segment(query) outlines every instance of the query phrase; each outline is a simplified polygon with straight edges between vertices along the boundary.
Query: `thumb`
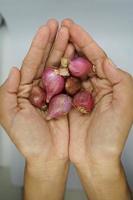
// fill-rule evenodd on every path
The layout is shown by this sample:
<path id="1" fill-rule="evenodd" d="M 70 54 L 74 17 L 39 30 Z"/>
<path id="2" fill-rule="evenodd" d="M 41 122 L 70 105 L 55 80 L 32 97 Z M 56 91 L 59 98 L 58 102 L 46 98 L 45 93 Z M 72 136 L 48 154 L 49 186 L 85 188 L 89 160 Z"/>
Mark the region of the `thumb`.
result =
<path id="1" fill-rule="evenodd" d="M 20 70 L 15 67 L 14 66 L 11 70 L 7 79 L 4 83 L 0 88 L 0 123 L 4 125 L 4 127 L 10 126 L 12 118 L 13 118 L 15 109 L 16 109 L 17 105 L 17 92 L 19 87 L 20 79 Z"/>
<path id="2" fill-rule="evenodd" d="M 107 58 L 105 61 L 103 68 L 106 78 L 110 81 L 112 85 L 117 84 L 121 81 L 122 77 L 122 75 L 120 71 L 117 67 L 112 61 L 111 59 Z"/>
<path id="3" fill-rule="evenodd" d="M 128 73 L 116 67 L 110 59 L 106 59 L 106 60 L 103 67 L 105 73 L 106 79 L 110 81 L 113 87 L 113 98 L 114 102 L 118 101 L 118 108 L 121 105 L 125 107 L 128 107 L 130 112 L 131 112 L 131 110 L 133 102 L 133 80 L 132 76 Z"/>
<path id="4" fill-rule="evenodd" d="M 9 74 L 7 79 L 3 85 L 3 86 L 5 90 L 5 92 L 13 94 L 11 93 L 17 93 L 19 87 L 20 81 L 20 72 L 18 68 L 14 67 L 13 66 Z"/>
<path id="5" fill-rule="evenodd" d="M 130 86 L 128 85 L 132 86 L 133 80 L 132 74 L 131 76 L 128 72 L 122 70 L 115 65 L 112 61 L 111 59 L 107 58 L 105 61 L 103 68 L 105 75 L 107 80 L 110 81 L 113 86 L 118 85 L 120 88 L 123 84 L 127 90 L 127 86 Z"/>

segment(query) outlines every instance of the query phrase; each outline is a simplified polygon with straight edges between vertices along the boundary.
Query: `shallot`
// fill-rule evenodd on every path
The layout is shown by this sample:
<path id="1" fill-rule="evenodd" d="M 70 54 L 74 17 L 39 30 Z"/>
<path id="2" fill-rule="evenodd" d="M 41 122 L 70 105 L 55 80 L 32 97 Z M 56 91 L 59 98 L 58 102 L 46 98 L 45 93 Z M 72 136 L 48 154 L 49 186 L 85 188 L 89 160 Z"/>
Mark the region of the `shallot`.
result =
<path id="1" fill-rule="evenodd" d="M 61 59 L 61 67 L 66 68 L 68 67 L 68 59 L 64 57 Z"/>
<path id="2" fill-rule="evenodd" d="M 92 72 L 93 68 L 93 66 L 91 62 L 85 58 L 83 57 L 77 57 L 70 61 L 70 63 L 68 67 L 70 72 L 73 76 L 82 78 L 87 76 L 89 73 L 90 72 Z"/>
<path id="3" fill-rule="evenodd" d="M 81 81 L 77 78 L 73 77 L 69 77 L 66 81 L 65 85 L 65 89 L 68 94 L 73 95 L 77 93 L 81 88 Z"/>
<path id="4" fill-rule="evenodd" d="M 79 92 L 74 96 L 73 101 L 73 105 L 76 109 L 82 113 L 87 114 L 85 113 L 91 112 L 94 107 L 94 100 L 92 94 L 88 91 L 81 91 Z"/>
<path id="5" fill-rule="evenodd" d="M 68 59 L 64 57 L 61 59 L 59 68 L 52 66 L 45 68 L 42 74 L 41 80 L 38 81 L 40 82 L 33 82 L 34 85 L 38 84 L 38 86 L 33 86 L 29 97 L 29 101 L 36 107 L 40 109 L 45 112 L 46 112 L 46 120 L 56 119 L 67 114 L 71 111 L 72 107 L 76 109 L 80 112 L 84 114 L 89 113 L 93 110 L 95 102 L 94 103 L 94 98 L 92 95 L 94 89 L 91 84 L 90 77 L 94 76 L 96 72 L 95 68 L 90 61 L 85 58 L 75 54 L 75 55 L 72 60 Z"/>
<path id="6" fill-rule="evenodd" d="M 60 93 L 61 93 L 64 88 L 65 80 L 64 82 L 64 77 L 60 75 L 59 76 L 59 72 L 57 68 L 51 67 L 49 67 L 45 69 L 42 76 L 42 81 L 47 94 L 46 101 L 48 103 L 52 97 Z"/>
<path id="7" fill-rule="evenodd" d="M 34 86 L 31 91 L 31 93 L 29 99 L 31 103 L 35 106 L 39 108 L 41 108 L 45 105 L 46 97 L 46 93 L 43 91 L 45 90 L 43 90 L 38 86 Z"/>
<path id="8" fill-rule="evenodd" d="M 52 98 L 49 104 L 48 112 L 47 116 L 47 120 L 53 119 L 54 118 L 56 119 L 60 117 L 61 116 L 65 115 L 69 113 L 72 107 L 72 98 L 69 96 L 65 94 L 59 94 Z"/>

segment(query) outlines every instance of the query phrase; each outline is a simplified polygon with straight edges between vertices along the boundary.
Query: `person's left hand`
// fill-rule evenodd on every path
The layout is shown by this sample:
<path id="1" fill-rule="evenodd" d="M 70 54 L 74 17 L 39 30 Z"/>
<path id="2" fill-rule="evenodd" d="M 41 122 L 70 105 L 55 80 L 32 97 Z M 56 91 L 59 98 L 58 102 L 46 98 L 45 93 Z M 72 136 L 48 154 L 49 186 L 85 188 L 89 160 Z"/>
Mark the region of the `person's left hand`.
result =
<path id="1" fill-rule="evenodd" d="M 61 23 L 69 28 L 70 36 L 72 42 L 80 53 L 87 57 L 86 58 L 90 60 L 95 67 L 95 74 L 86 81 L 86 89 L 88 90 L 92 89 L 95 102 L 94 108 L 91 113 L 84 115 L 80 113 L 74 109 L 69 113 L 70 131 L 70 143 L 69 150 L 70 160 L 77 162 L 82 160 L 85 156 L 89 159 L 95 159 L 95 162 L 107 161 L 110 156 L 110 161 L 114 159 L 119 159 L 121 154 L 128 134 L 133 122 L 133 112 L 132 108 L 133 98 L 133 77 L 128 73 L 118 68 L 108 57 L 104 51 L 82 27 L 76 24 L 71 20 L 65 20 Z M 125 118 L 123 121 L 123 117 Z"/>
<path id="2" fill-rule="evenodd" d="M 69 30 L 71 40 L 77 50 L 89 59 L 95 67 L 95 75 L 91 77 L 86 83 L 86 89 L 89 90 L 92 86 L 95 105 L 91 113 L 84 115 L 73 109 L 69 114 L 70 132 L 69 153 L 69 157 L 77 169 L 89 199 L 129 199 L 130 193 L 121 162 L 121 156 L 125 143 L 133 122 L 133 77 L 126 72 L 120 69 L 111 61 L 103 50 L 83 28 L 70 20 L 64 20 L 63 25 L 67 26 Z"/>

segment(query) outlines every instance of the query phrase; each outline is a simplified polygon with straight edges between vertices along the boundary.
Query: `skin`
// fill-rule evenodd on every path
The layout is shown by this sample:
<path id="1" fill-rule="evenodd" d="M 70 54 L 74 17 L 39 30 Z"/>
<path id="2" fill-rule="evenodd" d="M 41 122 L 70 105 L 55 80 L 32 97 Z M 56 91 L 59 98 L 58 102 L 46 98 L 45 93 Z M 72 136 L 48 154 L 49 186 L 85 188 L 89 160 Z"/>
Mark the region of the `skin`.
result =
<path id="1" fill-rule="evenodd" d="M 24 60 L 20 70 L 15 67 L 12 69 L 6 81 L 0 88 L 0 122 L 15 145 L 25 158 L 26 162 L 25 171 L 25 180 L 24 187 L 25 185 L 24 199 L 27 200 L 41 199 L 58 200 L 63 198 L 69 163 L 68 158 L 68 149 L 69 133 L 67 116 L 61 118 L 57 120 L 52 120 L 48 122 L 45 120 L 45 116 L 43 112 L 36 108 L 29 102 L 28 98 L 32 89 L 33 85 L 35 85 L 39 82 L 41 74 L 45 66 L 49 65 L 53 65 L 60 61 L 61 57 L 64 55 L 69 58 L 71 54 L 73 47 L 68 44 L 69 34 L 67 28 L 63 27 L 58 31 L 58 25 L 57 21 L 52 19 L 47 22 L 47 24 L 41 27 L 38 31 L 32 42 L 30 49 Z"/>
<path id="2" fill-rule="evenodd" d="M 133 122 L 133 111 L 131 110 L 133 101 L 133 79 L 129 74 L 119 69 L 110 61 L 105 53 L 83 29 L 72 21 L 67 19 L 62 22 L 62 26 L 57 35 L 58 23 L 54 20 L 49 20 L 46 25 L 41 27 L 33 40 L 31 47 L 23 62 L 21 69 L 13 68 L 4 84 L 0 88 L 0 122 L 13 142 L 24 156 L 26 160 L 25 175 L 25 184 L 24 200 L 45 199 L 54 200 L 63 198 L 69 163 L 68 158 L 74 164 L 78 172 L 89 199 L 98 200 L 111 200 L 118 199 L 123 200 L 130 199 L 130 192 L 126 180 L 120 159 L 125 142 Z M 96 71 L 96 75 L 91 78 L 87 85 L 87 89 L 93 88 L 93 94 L 95 97 L 95 107 L 92 113 L 87 115 L 83 115 L 74 110 L 72 110 L 68 117 L 63 117 L 57 120 L 52 120 L 46 123 L 44 113 L 32 106 L 28 100 L 29 95 L 32 89 L 32 86 L 38 84 L 40 77 L 45 66 L 52 65 L 58 65 L 62 56 L 72 59 L 75 49 L 82 55 L 83 54 L 95 65 Z"/>
<path id="3" fill-rule="evenodd" d="M 71 161 L 76 167 L 89 199 L 98 200 L 115 200 L 113 199 L 122 200 L 127 200 L 131 198 L 130 193 L 120 158 L 129 132 L 133 123 L 133 111 L 132 107 L 133 103 L 133 77 L 126 72 L 121 70 L 110 60 L 106 54 L 83 28 L 73 22 L 72 20 L 67 19 L 62 22 L 62 25 L 67 27 L 69 30 L 71 40 L 78 52 L 82 53 L 94 64 L 96 71 L 96 75 L 91 78 L 87 88 L 90 88 L 90 83 L 93 88 L 93 94 L 95 97 L 95 107 L 93 111 L 87 115 L 83 115 L 73 109 L 69 115 L 70 131 L 69 157 Z"/>

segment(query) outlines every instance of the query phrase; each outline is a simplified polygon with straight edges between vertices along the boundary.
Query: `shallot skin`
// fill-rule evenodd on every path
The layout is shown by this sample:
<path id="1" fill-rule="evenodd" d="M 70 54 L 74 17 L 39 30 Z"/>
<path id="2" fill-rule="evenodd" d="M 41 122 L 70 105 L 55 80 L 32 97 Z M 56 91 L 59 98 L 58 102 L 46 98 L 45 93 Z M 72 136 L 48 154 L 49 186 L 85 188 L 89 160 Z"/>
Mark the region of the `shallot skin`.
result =
<path id="1" fill-rule="evenodd" d="M 58 69 L 53 67 L 49 67 L 45 69 L 42 76 L 42 81 L 47 94 L 46 102 L 49 103 L 50 99 L 54 96 L 60 93 L 61 93 L 64 88 L 65 82 L 64 77 L 63 77 L 60 75 L 59 74 Z"/>
<path id="2" fill-rule="evenodd" d="M 70 77 L 66 80 L 65 85 L 65 89 L 67 93 L 73 96 L 75 94 L 81 89 L 81 81 L 78 79 L 74 77 Z"/>
<path id="3" fill-rule="evenodd" d="M 35 105 L 33 106 L 37 107 L 41 109 L 45 104 L 46 98 L 46 93 L 43 91 L 45 90 L 43 90 L 38 86 L 34 86 L 32 89 L 29 99 L 32 105 Z"/>
<path id="4" fill-rule="evenodd" d="M 72 107 L 72 98 L 69 96 L 65 94 L 60 94 L 58 95 L 57 95 L 51 99 L 51 102 L 50 100 L 48 111 L 46 119 L 49 120 L 53 119 L 54 118 L 56 119 L 60 117 L 69 113 Z"/>
<path id="5" fill-rule="evenodd" d="M 91 93 L 87 91 L 81 91 L 79 92 L 74 96 L 73 101 L 73 106 L 79 111 L 84 114 L 88 113 L 92 111 L 94 107 L 94 101 L 93 97 Z"/>
<path id="6" fill-rule="evenodd" d="M 92 72 L 93 68 L 93 66 L 91 62 L 85 58 L 83 57 L 77 57 L 70 61 L 70 63 L 68 67 L 70 72 L 73 76 L 82 78 L 87 76 L 89 73 L 90 72 Z"/>

